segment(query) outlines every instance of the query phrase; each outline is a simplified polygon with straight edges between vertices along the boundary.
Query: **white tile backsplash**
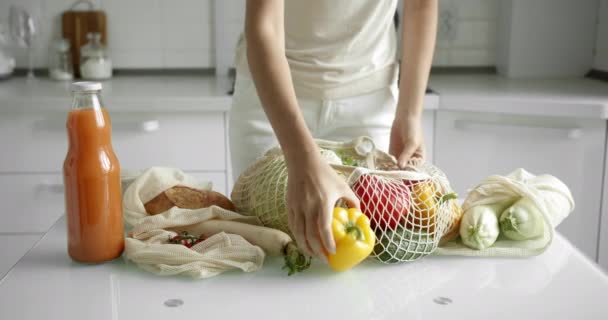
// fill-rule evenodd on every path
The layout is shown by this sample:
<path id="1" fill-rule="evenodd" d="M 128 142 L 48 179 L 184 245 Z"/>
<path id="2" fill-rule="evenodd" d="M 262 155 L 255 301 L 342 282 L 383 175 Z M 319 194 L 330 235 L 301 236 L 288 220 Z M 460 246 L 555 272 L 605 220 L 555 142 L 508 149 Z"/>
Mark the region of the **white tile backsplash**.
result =
<path id="1" fill-rule="evenodd" d="M 480 19 L 484 20 L 489 19 L 494 19 L 496 16 L 497 0 L 457 0 L 456 2 L 459 7 L 458 14 L 459 18 L 464 20 L 475 19 Z"/>
<path id="2" fill-rule="evenodd" d="M 213 47 L 212 38 L 212 24 L 206 22 L 204 23 L 177 23 L 167 24 L 160 30 L 162 43 L 162 47 L 168 49 L 209 49 Z"/>
<path id="3" fill-rule="evenodd" d="M 453 39 L 445 39 L 438 36 L 436 52 L 433 62 L 433 66 L 493 66 L 496 62 L 495 51 L 496 53 L 496 36 L 497 0 L 439 0 L 440 12 L 442 7 L 451 7 L 451 11 L 456 14 L 456 18 L 452 18 L 453 26 L 455 30 Z"/>
<path id="4" fill-rule="evenodd" d="M 111 52 L 118 50 L 147 49 L 158 49 L 162 48 L 162 42 L 159 36 L 162 32 L 163 28 L 159 23 L 134 23 L 130 24 L 124 22 L 108 24 L 108 45 Z"/>
<path id="5" fill-rule="evenodd" d="M 473 46 L 474 41 L 473 37 L 474 31 L 474 26 L 475 28 L 474 22 L 464 20 L 459 22 L 456 30 L 456 34 L 454 39 L 450 42 L 452 47 L 463 48 L 461 47 L 470 48 Z"/>
<path id="6" fill-rule="evenodd" d="M 438 47 L 435 51 L 433 60 L 433 64 L 440 67 L 449 66 L 450 56 L 450 51 L 446 50 L 439 48 Z"/>
<path id="7" fill-rule="evenodd" d="M 101 7 L 106 13 L 108 21 L 108 24 L 118 23 L 127 24 L 159 24 L 161 21 L 161 16 L 167 13 L 161 10 L 161 2 L 175 2 L 173 1 L 151 0 L 101 0 Z M 112 36 L 120 36 L 120 34 Z"/>
<path id="8" fill-rule="evenodd" d="M 212 32 L 212 0 L 92 0 L 96 8 L 104 10 L 107 16 L 109 46 L 113 59 L 113 63 L 116 68 L 208 68 L 213 67 L 214 56 Z M 61 14 L 69 8 L 76 0 L 1 0 L 0 5 L 0 23 L 6 25 L 8 21 L 8 11 L 11 4 L 20 4 L 34 13 L 40 22 L 41 35 L 35 40 L 35 67 L 46 67 L 48 49 L 52 39 L 61 36 Z M 27 56 L 25 50 L 14 46 L 8 51 L 15 55 L 19 67 L 27 67 Z M 77 8 L 87 8 L 81 5 Z"/>
<path id="9" fill-rule="evenodd" d="M 211 24 L 212 0 L 161 0 L 162 17 L 165 23 L 165 24 L 178 23 L 190 23 Z M 231 0 L 219 0 L 222 1 L 233 1 Z"/>
<path id="10" fill-rule="evenodd" d="M 213 25 L 214 0 L 92 0 L 94 4 L 106 12 L 108 20 L 108 33 L 109 45 L 116 68 L 173 68 L 196 67 L 208 68 L 214 66 L 215 57 Z M 455 33 L 454 39 L 439 39 L 434 64 L 444 66 L 483 66 L 496 64 L 493 55 L 495 48 L 497 0 L 440 0 L 440 6 L 448 4 L 456 6 Z M 0 5 L 0 12 L 7 12 L 11 3 L 18 3 L 27 7 L 39 17 L 42 31 L 35 44 L 36 49 L 35 60 L 38 67 L 46 66 L 46 55 L 51 39 L 60 36 L 60 14 L 68 9 L 75 0 L 1 0 Z M 242 31 L 246 0 L 229 0 L 222 4 L 226 7 L 227 15 L 222 20 L 226 46 L 221 52 L 234 57 L 233 51 L 238 37 Z M 12 48 L 20 67 L 26 66 L 25 50 Z M 0 16 L 0 23 L 7 23 L 7 17 Z"/>
<path id="11" fill-rule="evenodd" d="M 491 23 L 487 21 L 472 21 L 471 24 L 472 37 L 472 41 L 471 45 L 476 48 L 494 48 L 495 44 L 495 39 L 496 33 L 495 22 Z"/>

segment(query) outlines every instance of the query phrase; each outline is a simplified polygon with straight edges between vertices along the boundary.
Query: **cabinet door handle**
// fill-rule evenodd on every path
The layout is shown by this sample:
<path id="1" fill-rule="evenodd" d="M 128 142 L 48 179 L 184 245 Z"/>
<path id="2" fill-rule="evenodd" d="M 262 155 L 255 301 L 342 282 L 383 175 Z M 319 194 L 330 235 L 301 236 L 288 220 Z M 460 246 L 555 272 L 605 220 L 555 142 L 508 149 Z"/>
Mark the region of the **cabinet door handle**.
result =
<path id="1" fill-rule="evenodd" d="M 520 133 L 526 134 L 532 136 L 546 136 L 573 139 L 580 139 L 583 135 L 583 130 L 578 127 L 549 127 L 540 125 L 526 124 L 503 123 L 499 122 L 489 122 L 473 120 L 454 120 L 454 128 L 458 130 L 492 134 L 501 133 L 507 134 Z"/>
<path id="2" fill-rule="evenodd" d="M 41 190 L 47 191 L 53 193 L 63 193 L 64 191 L 64 187 L 63 183 L 47 182 L 41 182 L 43 183 L 38 184 L 38 189 Z"/>
<path id="3" fill-rule="evenodd" d="M 116 120 L 118 121 L 112 122 L 112 126 L 113 130 L 120 131 L 137 131 L 147 133 L 157 132 L 160 128 L 160 121 L 158 120 L 129 121 L 124 121 Z"/>

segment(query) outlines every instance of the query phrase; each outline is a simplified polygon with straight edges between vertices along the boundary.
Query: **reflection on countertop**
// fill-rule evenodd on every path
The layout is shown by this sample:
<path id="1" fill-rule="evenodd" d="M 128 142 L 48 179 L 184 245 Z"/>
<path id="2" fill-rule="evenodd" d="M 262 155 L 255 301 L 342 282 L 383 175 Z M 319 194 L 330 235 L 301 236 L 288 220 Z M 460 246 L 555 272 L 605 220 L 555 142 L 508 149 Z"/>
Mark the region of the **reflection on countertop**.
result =
<path id="1" fill-rule="evenodd" d="M 67 255 L 65 222 L 62 217 L 50 231 L 7 275 L 0 283 L 0 319 L 114 319 L 190 317 L 233 319 L 261 315 L 268 319 L 311 319 L 320 318 L 377 319 L 431 319 L 450 318 L 483 319 L 539 319 L 550 314 L 552 319 L 600 319 L 608 313 L 608 305 L 604 301 L 608 293 L 608 277 L 561 236 L 557 235 L 549 249 L 538 257 L 522 258 L 480 258 L 433 256 L 415 262 L 386 266 L 370 259 L 350 272 L 334 273 L 317 261 L 307 272 L 289 278 L 281 268 L 281 259 L 268 257 L 262 270 L 255 273 L 229 272 L 208 280 L 193 280 L 183 277 L 158 277 L 121 260 L 99 265 L 85 265 L 72 262 Z"/>

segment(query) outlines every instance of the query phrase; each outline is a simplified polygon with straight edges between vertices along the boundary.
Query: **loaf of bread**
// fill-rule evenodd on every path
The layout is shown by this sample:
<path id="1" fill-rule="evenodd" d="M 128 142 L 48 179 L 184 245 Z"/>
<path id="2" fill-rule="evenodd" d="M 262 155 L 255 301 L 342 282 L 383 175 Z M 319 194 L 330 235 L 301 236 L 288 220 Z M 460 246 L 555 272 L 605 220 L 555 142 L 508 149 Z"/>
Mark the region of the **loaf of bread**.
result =
<path id="1" fill-rule="evenodd" d="M 191 209 L 196 209 L 208 207 L 214 205 L 221 207 L 228 210 L 235 211 L 236 209 L 233 203 L 226 197 L 220 193 L 209 190 L 199 190 L 183 186 L 176 186 L 167 190 L 166 190 L 151 200 L 144 204 L 147 213 L 153 215 L 164 212 L 175 206 L 180 208 Z"/>

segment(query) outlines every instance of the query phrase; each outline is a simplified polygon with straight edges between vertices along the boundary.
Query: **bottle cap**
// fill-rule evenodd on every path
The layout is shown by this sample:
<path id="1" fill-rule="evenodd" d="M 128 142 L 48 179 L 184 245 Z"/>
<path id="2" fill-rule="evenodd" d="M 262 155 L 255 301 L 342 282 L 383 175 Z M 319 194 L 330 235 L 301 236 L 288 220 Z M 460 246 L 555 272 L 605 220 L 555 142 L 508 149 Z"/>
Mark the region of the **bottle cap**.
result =
<path id="1" fill-rule="evenodd" d="M 71 88 L 72 92 L 85 91 L 100 91 L 102 88 L 102 84 L 98 82 L 91 82 L 85 81 L 83 82 L 76 82 L 72 83 Z"/>

